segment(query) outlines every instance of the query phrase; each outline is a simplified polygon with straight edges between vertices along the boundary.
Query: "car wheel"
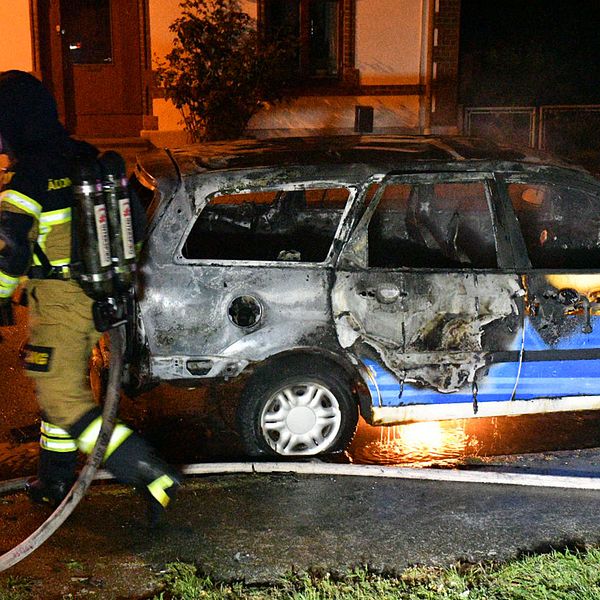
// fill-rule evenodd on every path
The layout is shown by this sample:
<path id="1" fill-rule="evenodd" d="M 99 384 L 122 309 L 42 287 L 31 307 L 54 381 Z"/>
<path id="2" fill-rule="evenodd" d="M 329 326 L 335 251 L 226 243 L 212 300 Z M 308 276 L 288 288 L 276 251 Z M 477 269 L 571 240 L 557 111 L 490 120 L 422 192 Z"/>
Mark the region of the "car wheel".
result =
<path id="1" fill-rule="evenodd" d="M 238 427 L 244 448 L 249 455 L 255 457 L 279 456 L 284 457 L 314 456 L 343 450 L 350 442 L 356 429 L 358 417 L 358 408 L 346 379 L 336 372 L 317 370 L 307 362 L 294 365 L 278 364 L 270 368 L 259 371 L 248 383 L 242 395 L 237 417 Z"/>

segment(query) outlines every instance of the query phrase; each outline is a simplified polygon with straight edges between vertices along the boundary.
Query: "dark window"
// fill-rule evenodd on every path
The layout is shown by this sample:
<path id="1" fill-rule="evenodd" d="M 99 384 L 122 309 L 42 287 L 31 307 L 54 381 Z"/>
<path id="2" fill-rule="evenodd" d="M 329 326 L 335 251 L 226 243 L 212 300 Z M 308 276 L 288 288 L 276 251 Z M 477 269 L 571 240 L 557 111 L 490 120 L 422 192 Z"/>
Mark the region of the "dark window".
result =
<path id="1" fill-rule="evenodd" d="M 495 241 L 491 215 L 486 198 L 485 185 L 481 182 L 465 183 L 414 183 L 388 184 L 370 222 L 368 236 L 370 266 L 389 268 L 407 267 L 436 268 L 468 267 L 479 268 L 493 268 L 497 266 Z"/>
<path id="2" fill-rule="evenodd" d="M 337 77 L 340 71 L 340 0 L 264 0 L 264 30 L 269 38 L 290 37 L 298 43 L 297 60 L 297 69 L 303 75 L 318 78 L 326 78 Z"/>
<path id="3" fill-rule="evenodd" d="M 68 3 L 68 9 L 62 11 L 61 18 L 69 55 L 73 64 L 105 64 L 113 62 L 110 10 L 110 0 L 80 0 Z"/>
<path id="4" fill-rule="evenodd" d="M 539 184 L 509 183 L 508 189 L 511 200 L 519 221 L 532 266 L 537 268 L 556 269 L 577 269 L 584 270 L 597 269 L 600 265 L 600 197 L 563 185 L 544 183 Z"/>
<path id="5" fill-rule="evenodd" d="M 330 249 L 350 192 L 344 188 L 330 188 L 287 191 L 276 191 L 218 195 L 213 197 L 199 215 L 183 248 L 184 257 L 190 259 L 209 259 L 259 261 L 321 262 L 326 259 Z"/>

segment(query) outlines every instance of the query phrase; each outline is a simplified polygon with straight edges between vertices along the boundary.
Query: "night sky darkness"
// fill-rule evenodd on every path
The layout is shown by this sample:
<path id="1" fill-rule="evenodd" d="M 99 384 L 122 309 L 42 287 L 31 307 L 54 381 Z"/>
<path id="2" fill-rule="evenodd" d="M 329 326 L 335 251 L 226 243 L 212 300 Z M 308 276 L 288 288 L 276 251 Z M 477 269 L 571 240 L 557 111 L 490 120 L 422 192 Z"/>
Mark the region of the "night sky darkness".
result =
<path id="1" fill-rule="evenodd" d="M 462 0 L 460 53 L 459 102 L 464 105 L 532 105 L 555 104 L 600 104 L 600 0 Z"/>

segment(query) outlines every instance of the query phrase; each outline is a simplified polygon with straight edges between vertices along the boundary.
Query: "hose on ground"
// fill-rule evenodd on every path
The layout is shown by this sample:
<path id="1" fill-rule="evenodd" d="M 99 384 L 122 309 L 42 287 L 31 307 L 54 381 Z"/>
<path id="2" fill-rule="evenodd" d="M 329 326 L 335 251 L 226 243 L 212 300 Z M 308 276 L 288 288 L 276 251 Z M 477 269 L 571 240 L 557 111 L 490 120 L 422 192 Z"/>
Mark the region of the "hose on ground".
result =
<path id="1" fill-rule="evenodd" d="M 15 479 L 6 480 L 0 483 L 0 496 L 13 492 L 21 491 L 25 489 L 26 485 L 27 478 L 17 478 Z"/>
<path id="2" fill-rule="evenodd" d="M 95 476 L 97 470 L 102 461 L 113 431 L 118 410 L 124 349 L 124 326 L 121 325 L 109 331 L 111 349 L 108 382 L 100 432 L 92 452 L 89 456 L 77 480 L 63 501 L 40 527 L 24 540 L 0 557 L 0 572 L 12 567 L 34 551 L 50 537 L 64 522 L 71 514 L 85 494 Z M 23 480 L 12 480 L 4 483 L 0 488 L 0 493 L 5 493 L 23 488 Z"/>

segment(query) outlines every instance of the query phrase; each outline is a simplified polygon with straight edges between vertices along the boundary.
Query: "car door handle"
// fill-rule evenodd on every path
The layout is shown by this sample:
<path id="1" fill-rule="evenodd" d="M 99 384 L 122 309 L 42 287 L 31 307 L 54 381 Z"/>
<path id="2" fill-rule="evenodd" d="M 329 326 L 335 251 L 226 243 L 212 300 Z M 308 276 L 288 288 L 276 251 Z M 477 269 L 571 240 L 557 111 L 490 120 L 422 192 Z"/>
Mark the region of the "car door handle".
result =
<path id="1" fill-rule="evenodd" d="M 375 292 L 375 296 L 378 302 L 384 304 L 390 304 L 396 302 L 402 295 L 406 296 L 406 293 L 401 292 L 399 288 L 394 284 L 382 284 L 377 286 Z"/>
<path id="2" fill-rule="evenodd" d="M 395 284 L 389 283 L 383 283 L 374 288 L 366 288 L 360 291 L 359 295 L 363 297 L 372 298 L 383 304 L 390 304 L 398 300 L 398 298 L 407 296 L 406 292 L 399 289 Z"/>
<path id="3" fill-rule="evenodd" d="M 399 289 L 395 284 L 385 283 L 379 285 L 374 289 L 372 294 L 379 303 L 384 304 L 392 304 L 402 297 L 406 297 L 407 293 Z"/>

